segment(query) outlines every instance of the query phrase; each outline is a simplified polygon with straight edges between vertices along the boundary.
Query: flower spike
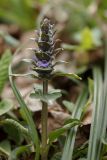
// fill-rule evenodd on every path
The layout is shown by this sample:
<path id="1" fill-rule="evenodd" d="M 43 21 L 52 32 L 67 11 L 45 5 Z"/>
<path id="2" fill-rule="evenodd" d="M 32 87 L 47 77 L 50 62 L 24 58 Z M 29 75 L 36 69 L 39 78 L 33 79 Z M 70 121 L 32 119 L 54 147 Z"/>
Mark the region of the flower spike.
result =
<path id="1" fill-rule="evenodd" d="M 35 54 L 32 59 L 33 59 L 32 68 L 33 70 L 37 72 L 39 77 L 42 78 L 49 78 L 53 70 L 54 70 L 52 62 L 55 56 L 56 51 L 55 46 L 55 44 L 60 40 L 54 40 L 54 38 L 55 32 L 53 28 L 54 28 L 54 25 L 50 23 L 50 20 L 46 18 L 44 19 L 43 19 L 41 23 L 40 28 L 37 32 L 38 38 L 32 38 L 37 40 L 35 42 L 37 43 L 38 47 L 37 49 L 33 49 L 33 50 Z"/>

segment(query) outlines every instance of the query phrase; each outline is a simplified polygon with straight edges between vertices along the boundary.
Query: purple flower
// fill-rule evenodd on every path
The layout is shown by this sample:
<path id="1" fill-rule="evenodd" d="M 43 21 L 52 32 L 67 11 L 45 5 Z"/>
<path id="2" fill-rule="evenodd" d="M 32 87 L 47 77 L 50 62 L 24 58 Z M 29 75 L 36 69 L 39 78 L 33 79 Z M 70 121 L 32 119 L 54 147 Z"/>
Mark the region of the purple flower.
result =
<path id="1" fill-rule="evenodd" d="M 37 66 L 40 67 L 41 67 L 45 68 L 49 66 L 50 62 L 45 60 L 38 60 L 37 62 Z"/>

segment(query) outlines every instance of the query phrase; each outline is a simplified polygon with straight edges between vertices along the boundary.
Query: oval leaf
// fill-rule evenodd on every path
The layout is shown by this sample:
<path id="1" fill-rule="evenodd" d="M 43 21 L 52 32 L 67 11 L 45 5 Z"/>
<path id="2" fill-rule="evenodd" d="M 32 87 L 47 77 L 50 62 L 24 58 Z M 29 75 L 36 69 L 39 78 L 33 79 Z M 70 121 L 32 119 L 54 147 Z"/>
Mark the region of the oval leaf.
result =
<path id="1" fill-rule="evenodd" d="M 30 96 L 32 98 L 40 99 L 41 101 L 48 102 L 51 100 L 55 100 L 60 97 L 62 96 L 60 95 L 62 95 L 60 90 L 55 90 L 51 91 L 46 94 L 43 94 L 42 90 L 38 89 L 39 90 L 36 89 L 35 93 L 31 93 Z"/>
<path id="2" fill-rule="evenodd" d="M 2 100 L 0 103 L 0 116 L 6 113 L 10 110 L 12 109 L 13 105 L 12 101 L 8 99 L 4 99 L 6 100 Z"/>

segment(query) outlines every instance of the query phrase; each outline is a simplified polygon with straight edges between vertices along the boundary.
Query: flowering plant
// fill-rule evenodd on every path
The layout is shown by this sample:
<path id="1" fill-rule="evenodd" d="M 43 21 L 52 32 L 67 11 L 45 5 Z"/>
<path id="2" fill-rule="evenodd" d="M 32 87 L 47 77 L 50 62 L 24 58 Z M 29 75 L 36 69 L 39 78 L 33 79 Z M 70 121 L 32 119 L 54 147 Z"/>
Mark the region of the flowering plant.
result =
<path id="1" fill-rule="evenodd" d="M 30 112 L 25 103 L 13 80 L 11 76 L 24 76 L 26 75 L 12 74 L 12 72 L 11 65 L 9 69 L 10 81 L 12 88 L 17 99 L 25 114 L 27 123 L 28 125 L 28 132 L 31 138 L 36 153 L 35 160 L 39 160 L 41 154 L 41 159 L 43 160 L 47 160 L 49 148 L 53 141 L 68 129 L 80 123 L 79 122 L 78 120 L 70 121 L 68 125 L 68 123 L 64 125 L 64 127 L 58 129 L 52 132 L 48 135 L 47 130 L 48 110 L 48 102 L 50 99 L 55 100 L 61 96 L 61 92 L 60 90 L 56 90 L 48 91 L 48 82 L 51 78 L 59 76 L 65 76 L 69 78 L 73 78 L 82 79 L 76 75 L 72 73 L 55 72 L 54 70 L 54 66 L 61 63 L 66 63 L 63 61 L 59 61 L 55 63 L 54 62 L 55 57 L 57 53 L 58 53 L 62 50 L 61 48 L 55 49 L 55 45 L 58 40 L 55 40 L 55 32 L 53 28 L 55 26 L 49 23 L 51 21 L 46 18 L 41 22 L 40 28 L 37 32 L 38 37 L 36 40 L 34 37 L 35 42 L 38 44 L 38 48 L 31 49 L 34 51 L 34 55 L 32 59 L 29 59 L 26 61 L 31 63 L 31 70 L 30 75 L 31 77 L 41 79 L 43 82 L 43 86 L 42 88 L 34 87 L 34 92 L 29 95 L 33 98 L 38 98 L 41 100 L 42 104 L 41 119 L 42 128 L 41 141 L 39 138 L 38 133 L 35 127 L 35 125 Z"/>

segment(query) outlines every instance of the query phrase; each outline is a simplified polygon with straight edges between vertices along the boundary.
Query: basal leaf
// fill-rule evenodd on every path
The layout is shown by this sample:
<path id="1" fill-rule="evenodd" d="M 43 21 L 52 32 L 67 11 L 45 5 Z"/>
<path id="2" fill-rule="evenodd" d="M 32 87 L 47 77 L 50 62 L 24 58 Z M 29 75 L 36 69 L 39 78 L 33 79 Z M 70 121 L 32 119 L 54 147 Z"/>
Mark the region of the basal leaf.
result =
<path id="1" fill-rule="evenodd" d="M 0 152 L 7 156 L 9 156 L 11 152 L 11 146 L 9 141 L 7 140 L 5 140 L 1 142 L 0 145 Z"/>
<path id="2" fill-rule="evenodd" d="M 1 93 L 8 78 L 8 68 L 10 63 L 12 59 L 12 56 L 10 50 L 6 50 L 3 55 L 1 59 L 0 60 L 0 93 Z"/>
<path id="3" fill-rule="evenodd" d="M 9 139 L 13 140 L 18 145 L 24 140 L 24 137 L 22 136 L 22 133 L 20 132 L 19 128 L 14 125 L 13 125 L 11 123 L 7 123 L 7 122 L 2 123 L 3 124 L 3 128 L 4 130 L 7 134 Z M 0 122 L 1 123 L 1 122 Z"/>
<path id="4" fill-rule="evenodd" d="M 78 122 L 79 124 L 83 124 L 79 121 L 81 120 L 69 118 L 65 120 L 64 125 L 71 124 L 74 122 Z"/>
<path id="5" fill-rule="evenodd" d="M 85 143 L 82 143 L 84 144 L 79 147 L 75 147 L 73 155 L 73 159 L 78 159 L 78 158 L 82 159 L 84 156 L 85 158 L 87 154 L 88 142 L 87 140 Z M 81 157 L 82 158 L 80 158 L 80 157 Z"/>
<path id="6" fill-rule="evenodd" d="M 34 120 L 33 122 L 32 116 L 29 110 L 26 105 L 26 104 L 23 99 L 23 98 L 17 88 L 12 78 L 12 76 L 9 76 L 9 79 L 14 93 L 19 103 L 23 110 L 24 113 L 25 111 L 26 120 L 28 125 L 29 133 L 32 139 L 32 141 L 34 145 L 36 152 L 36 159 L 39 160 L 40 150 L 39 140 L 38 133 L 35 127 Z M 10 75 L 12 74 L 11 65 L 9 68 L 9 75 Z"/>
<path id="7" fill-rule="evenodd" d="M 20 146 L 14 149 L 11 153 L 9 157 L 9 160 L 16 160 L 18 157 L 19 156 L 24 153 L 25 154 L 26 153 L 30 153 L 30 147 L 33 145 L 30 144 L 28 145 L 26 145 Z"/>
<path id="8" fill-rule="evenodd" d="M 71 119 L 73 120 L 71 121 L 67 124 L 60 128 L 55 130 L 56 131 L 52 131 L 49 135 L 49 145 L 51 143 L 61 135 L 66 131 L 67 131 L 73 127 L 80 124 L 80 121 L 73 119 L 75 120 Z"/>
<path id="9" fill-rule="evenodd" d="M 54 154 L 52 158 L 50 159 L 53 160 L 60 160 L 61 158 L 61 152 L 57 152 L 59 153 Z"/>
<path id="10" fill-rule="evenodd" d="M 10 110 L 12 109 L 13 105 L 12 101 L 8 99 L 5 99 L 1 101 L 0 104 L 0 116 L 6 113 Z"/>

